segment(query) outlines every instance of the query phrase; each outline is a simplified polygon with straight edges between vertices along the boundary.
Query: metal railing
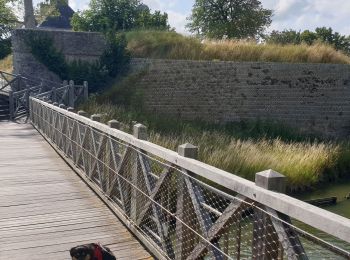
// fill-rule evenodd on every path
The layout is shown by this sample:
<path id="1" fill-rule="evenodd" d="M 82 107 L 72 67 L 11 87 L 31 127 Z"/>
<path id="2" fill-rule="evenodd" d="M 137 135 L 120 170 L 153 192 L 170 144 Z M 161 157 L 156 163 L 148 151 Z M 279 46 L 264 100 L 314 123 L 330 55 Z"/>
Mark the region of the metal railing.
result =
<path id="1" fill-rule="evenodd" d="M 53 146 L 124 222 L 157 258 L 164 259 L 350 259 L 350 220 L 308 204 L 283 194 L 285 185 L 283 176 L 271 170 L 256 174 L 256 184 L 196 160 L 197 148 L 189 144 L 180 146 L 178 153 L 148 142 L 146 128 L 139 124 L 135 125 L 133 136 L 118 130 L 118 122 L 110 121 L 108 126 L 35 98 L 30 97 L 30 118 L 32 123 Z M 99 121 L 98 115 L 91 118 Z"/>
<path id="2" fill-rule="evenodd" d="M 0 71 L 0 94 L 8 96 L 10 119 L 15 119 L 22 116 L 29 115 L 29 97 L 32 96 L 66 105 L 66 106 L 73 107 L 82 99 L 88 99 L 88 83 L 86 82 L 82 85 L 75 85 L 73 81 L 64 81 L 60 83 L 30 76 L 16 75 Z"/>

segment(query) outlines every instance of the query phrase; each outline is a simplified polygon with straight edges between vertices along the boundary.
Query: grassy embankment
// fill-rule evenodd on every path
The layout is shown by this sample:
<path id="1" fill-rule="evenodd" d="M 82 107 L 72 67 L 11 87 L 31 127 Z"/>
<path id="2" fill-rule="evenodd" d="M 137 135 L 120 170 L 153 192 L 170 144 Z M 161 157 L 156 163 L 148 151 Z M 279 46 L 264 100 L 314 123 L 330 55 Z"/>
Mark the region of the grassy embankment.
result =
<path id="1" fill-rule="evenodd" d="M 202 122 L 187 122 L 160 116 L 148 115 L 133 106 L 134 92 L 133 86 L 137 83 L 138 77 L 134 75 L 116 84 L 96 99 L 84 105 L 84 109 L 91 113 L 99 113 L 106 114 L 104 120 L 115 118 L 125 124 L 125 131 L 131 131 L 131 122 L 135 120 L 148 126 L 150 134 L 150 141 L 176 151 L 178 145 L 189 142 L 199 146 L 199 160 L 251 180 L 253 180 L 256 172 L 271 168 L 287 176 L 289 189 L 293 191 L 306 189 L 317 186 L 320 182 L 326 182 L 345 176 L 350 168 L 350 149 L 347 143 L 324 141 L 314 138 L 305 136 L 283 126 L 265 122 L 237 123 L 224 126 L 206 124 Z M 260 45 L 249 42 L 224 41 L 220 42 L 201 42 L 197 39 L 183 36 L 175 33 L 153 32 L 127 32 L 126 36 L 128 41 L 128 47 L 133 57 L 175 59 L 242 61 L 332 63 L 350 64 L 350 58 L 342 53 L 335 50 L 330 46 L 318 44 L 312 46 L 302 45 L 296 46 Z M 127 108 L 121 104 L 129 104 Z"/>
<path id="2" fill-rule="evenodd" d="M 311 46 L 306 45 L 288 45 L 258 44 L 254 42 L 240 41 L 201 41 L 195 38 L 183 36 L 174 32 L 146 31 L 135 31 L 126 33 L 126 37 L 128 41 L 128 47 L 132 53 L 133 57 L 149 58 L 205 60 L 240 61 L 282 62 L 301 63 L 329 63 L 350 64 L 350 57 L 342 53 L 327 45 L 319 43 Z"/>
<path id="3" fill-rule="evenodd" d="M 134 91 L 133 87 L 139 78 L 131 76 L 113 86 L 101 96 L 85 104 L 82 108 L 90 113 L 103 113 L 105 121 L 115 118 L 124 123 L 124 130 L 130 133 L 133 120 L 149 126 L 150 141 L 176 151 L 178 145 L 189 142 L 199 146 L 199 160 L 251 180 L 256 172 L 271 168 L 282 173 L 288 177 L 289 190 L 299 190 L 314 187 L 321 182 L 325 182 L 339 178 L 347 174 L 350 167 L 350 151 L 348 143 L 327 141 L 304 136 L 280 125 L 265 122 L 237 123 L 224 126 L 207 124 L 202 122 L 186 122 L 174 119 L 146 114 L 133 106 Z M 331 63 L 350 64 L 350 58 L 328 46 L 320 44 L 312 46 L 301 45 L 297 46 L 258 45 L 253 43 L 228 41 L 220 42 L 207 42 L 201 43 L 198 39 L 181 36 L 175 33 L 153 32 L 130 32 L 125 35 L 129 42 L 128 47 L 134 57 L 175 59 L 245 61 L 290 62 Z M 11 64 L 8 60 L 0 64 Z M 128 104 L 127 109 L 121 104 Z M 0 69 L 5 67 L 0 65 Z"/>

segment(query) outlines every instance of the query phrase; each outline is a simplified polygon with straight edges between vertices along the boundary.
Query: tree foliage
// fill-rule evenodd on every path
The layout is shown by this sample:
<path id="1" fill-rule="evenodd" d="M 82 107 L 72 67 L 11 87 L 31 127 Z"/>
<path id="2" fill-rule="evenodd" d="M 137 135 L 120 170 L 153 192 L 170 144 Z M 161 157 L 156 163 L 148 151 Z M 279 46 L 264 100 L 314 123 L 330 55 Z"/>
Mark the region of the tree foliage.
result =
<path id="1" fill-rule="evenodd" d="M 187 26 L 192 33 L 196 33 L 211 38 L 220 39 L 224 37 L 231 38 L 246 38 L 250 37 L 255 38 L 264 32 L 264 31 L 271 23 L 272 10 L 264 9 L 260 1 L 256 0 L 196 0 L 192 10 L 192 15 L 188 18 L 190 22 Z"/>
<path id="2" fill-rule="evenodd" d="M 341 35 L 340 33 L 334 32 L 332 28 L 320 27 L 315 29 L 315 31 L 306 30 L 302 32 L 300 31 L 290 30 L 278 31 L 274 31 L 265 38 L 268 43 L 283 44 L 299 44 L 303 43 L 311 45 L 318 41 L 319 42 L 325 43 L 333 46 L 336 50 L 340 50 L 350 55 L 350 36 Z"/>
<path id="3" fill-rule="evenodd" d="M 74 30 L 79 31 L 92 31 L 105 32 L 143 28 L 148 29 L 169 29 L 168 19 L 168 15 L 159 11 L 152 13 L 147 5 L 142 4 L 139 0 L 91 0 L 89 9 L 81 12 L 77 12 L 73 17 L 71 23 Z"/>
<path id="4" fill-rule="evenodd" d="M 96 62 L 87 62 L 80 60 L 75 60 L 71 62 L 66 61 L 63 53 L 54 46 L 53 39 L 45 35 L 34 33 L 30 33 L 25 41 L 34 57 L 51 71 L 56 74 L 62 79 L 74 80 L 77 84 L 82 84 L 84 80 L 89 82 L 89 88 L 91 92 L 96 92 L 106 85 L 106 83 L 127 70 L 130 59 L 130 55 L 126 48 L 127 43 L 124 35 L 110 36 L 112 38 L 108 38 L 108 46 L 105 51 Z"/>
<path id="5" fill-rule="evenodd" d="M 10 36 L 10 31 L 15 27 L 17 23 L 17 19 L 12 9 L 9 5 L 12 1 L 6 0 L 0 0 L 0 59 L 2 59 L 11 53 L 11 42 L 9 38 Z"/>

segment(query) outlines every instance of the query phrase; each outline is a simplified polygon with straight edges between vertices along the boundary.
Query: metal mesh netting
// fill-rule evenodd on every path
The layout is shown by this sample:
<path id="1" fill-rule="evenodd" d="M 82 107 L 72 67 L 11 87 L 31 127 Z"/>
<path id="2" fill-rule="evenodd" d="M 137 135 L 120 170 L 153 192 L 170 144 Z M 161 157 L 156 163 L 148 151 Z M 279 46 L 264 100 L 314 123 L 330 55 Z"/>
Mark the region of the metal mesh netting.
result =
<path id="1" fill-rule="evenodd" d="M 170 259 L 348 259 L 350 255 L 347 251 L 350 246 L 345 242 L 325 241 L 311 234 L 311 230 L 302 223 L 293 221 L 287 216 L 234 192 L 224 191 L 218 186 L 188 171 L 133 146 L 57 111 L 36 101 L 31 98 L 31 119 L 34 125 L 92 181 L 97 185 L 103 194 L 111 200 L 123 214 L 164 257 Z"/>

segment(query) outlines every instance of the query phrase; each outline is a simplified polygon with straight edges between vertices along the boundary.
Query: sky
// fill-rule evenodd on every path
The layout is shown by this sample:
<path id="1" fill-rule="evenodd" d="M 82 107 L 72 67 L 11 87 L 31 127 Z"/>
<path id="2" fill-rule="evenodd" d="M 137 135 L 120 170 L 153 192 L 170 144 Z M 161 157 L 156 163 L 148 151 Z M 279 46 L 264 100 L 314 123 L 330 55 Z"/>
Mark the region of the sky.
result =
<path id="1" fill-rule="evenodd" d="M 350 11 L 350 0 L 260 0 L 265 8 L 271 9 L 274 11 L 273 22 L 268 30 L 282 30 L 286 29 L 303 30 L 308 29 L 313 30 L 317 27 L 323 27 L 321 26 L 331 27 L 342 34 L 350 35 L 350 25 L 349 21 Z M 188 34 L 185 28 L 187 22 L 186 18 L 190 15 L 194 0 L 142 0 L 153 10 L 160 10 L 168 13 L 170 25 L 176 28 L 176 31 L 181 33 Z M 88 7 L 89 0 L 69 0 L 70 6 L 75 10 L 83 10 Z"/>

